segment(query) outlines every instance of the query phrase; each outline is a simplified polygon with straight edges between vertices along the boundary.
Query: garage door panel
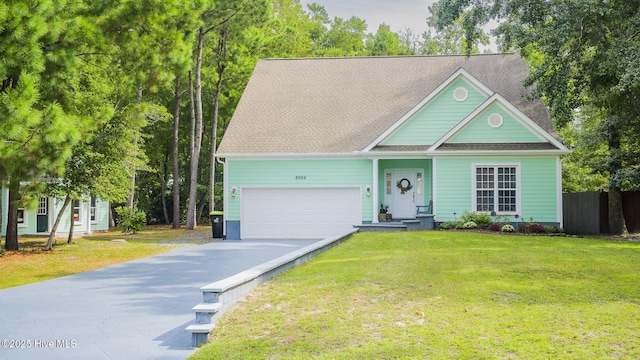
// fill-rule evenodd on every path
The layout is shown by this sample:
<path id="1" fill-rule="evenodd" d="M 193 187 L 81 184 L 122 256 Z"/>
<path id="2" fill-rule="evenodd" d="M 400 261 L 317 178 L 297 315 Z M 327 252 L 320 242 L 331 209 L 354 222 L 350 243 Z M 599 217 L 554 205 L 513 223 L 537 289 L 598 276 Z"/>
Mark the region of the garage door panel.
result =
<path id="1" fill-rule="evenodd" d="M 267 238 L 322 238 L 352 229 L 354 225 L 361 223 L 361 201 L 360 189 L 356 187 L 341 187 L 337 188 L 242 188 L 241 238 L 246 239 Z"/>

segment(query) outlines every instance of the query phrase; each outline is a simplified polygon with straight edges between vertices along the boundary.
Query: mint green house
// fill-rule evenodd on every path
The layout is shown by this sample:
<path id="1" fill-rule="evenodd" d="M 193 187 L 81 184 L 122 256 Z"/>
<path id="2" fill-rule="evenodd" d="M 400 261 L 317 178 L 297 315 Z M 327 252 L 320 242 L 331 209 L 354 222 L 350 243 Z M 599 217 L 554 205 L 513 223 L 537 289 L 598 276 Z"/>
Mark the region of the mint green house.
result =
<path id="1" fill-rule="evenodd" d="M 437 222 L 455 220 L 464 210 L 512 216 L 517 214 L 548 224 L 562 225 L 561 172 L 560 156 L 569 152 L 558 136 L 541 100 L 528 100 L 522 82 L 529 74 L 524 60 L 517 55 L 494 55 L 330 58 L 300 59 L 268 59 L 259 61 L 222 140 L 217 154 L 218 160 L 224 163 L 224 186 L 225 230 L 227 239 L 306 238 L 326 237 L 362 224 L 375 224 L 387 218 L 378 216 L 382 206 L 393 219 L 412 219 L 425 214 Z"/>
<path id="2" fill-rule="evenodd" d="M 109 202 L 93 198 L 88 198 L 81 201 L 74 201 L 66 208 L 56 233 L 57 236 L 66 236 L 69 232 L 71 225 L 71 216 L 74 216 L 74 234 L 78 235 L 89 234 L 95 231 L 106 231 L 109 227 Z M 51 197 L 42 197 L 35 202 L 32 207 L 26 207 L 18 209 L 18 235 L 35 235 L 44 236 L 50 233 L 58 213 L 62 207 L 64 200 Z M 7 215 L 9 194 L 7 188 L 1 188 L 2 194 L 2 201 L 0 208 L 2 212 L 2 219 L 0 222 L 0 232 L 2 236 L 6 235 L 6 221 Z"/>

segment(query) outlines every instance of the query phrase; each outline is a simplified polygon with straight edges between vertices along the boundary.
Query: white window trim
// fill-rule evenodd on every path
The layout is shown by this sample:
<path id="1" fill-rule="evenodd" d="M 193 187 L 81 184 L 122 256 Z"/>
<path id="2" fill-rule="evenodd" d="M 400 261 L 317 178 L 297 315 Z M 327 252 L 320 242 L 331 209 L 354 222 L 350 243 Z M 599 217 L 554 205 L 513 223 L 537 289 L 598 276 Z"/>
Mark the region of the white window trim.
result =
<path id="1" fill-rule="evenodd" d="M 28 210 L 25 208 L 18 208 L 18 210 L 23 212 L 23 221 L 22 223 L 18 222 L 17 227 L 20 228 L 24 228 L 28 227 Z"/>
<path id="2" fill-rule="evenodd" d="M 75 202 L 77 201 L 79 206 L 78 205 L 79 212 L 78 216 L 78 220 L 75 220 L 74 223 L 75 226 L 79 226 L 84 224 L 83 211 L 83 203 L 81 200 L 73 200 L 72 203 L 72 207 L 71 209 L 73 217 L 75 210 Z"/>
<path id="3" fill-rule="evenodd" d="M 98 199 L 93 199 L 94 203 L 95 201 L 95 206 L 92 206 L 92 199 L 90 199 L 88 204 L 89 210 L 89 217 L 91 224 L 98 224 L 99 214 L 98 208 L 99 210 L 99 204 Z M 94 209 L 94 215 L 95 219 L 93 221 L 91 218 L 91 210 Z"/>
<path id="4" fill-rule="evenodd" d="M 521 167 L 520 163 L 473 163 L 471 167 L 472 195 L 472 211 L 477 211 L 477 194 L 476 169 L 486 167 L 515 167 L 516 171 L 516 210 L 512 212 L 502 212 L 498 211 L 498 198 L 497 193 L 494 197 L 494 207 L 496 215 L 513 215 L 520 214 L 521 210 L 521 191 L 522 193 L 521 184 L 521 173 L 520 169 Z M 497 172 L 496 170 L 495 175 L 497 177 Z M 493 181 L 497 182 L 497 178 Z"/>

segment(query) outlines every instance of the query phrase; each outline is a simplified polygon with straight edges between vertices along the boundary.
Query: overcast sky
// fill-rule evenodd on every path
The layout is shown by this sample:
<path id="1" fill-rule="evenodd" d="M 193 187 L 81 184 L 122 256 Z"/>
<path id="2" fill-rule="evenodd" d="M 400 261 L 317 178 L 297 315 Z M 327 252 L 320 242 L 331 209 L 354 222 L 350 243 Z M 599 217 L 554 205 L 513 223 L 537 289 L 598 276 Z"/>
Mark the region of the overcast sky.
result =
<path id="1" fill-rule="evenodd" d="M 302 0 L 300 1 L 306 11 L 306 5 L 310 3 L 316 3 L 323 6 L 331 19 L 338 17 L 345 19 L 355 16 L 367 22 L 367 33 L 375 33 L 382 22 L 389 25 L 391 30 L 395 32 L 399 32 L 405 28 L 409 28 L 417 35 L 421 34 L 428 29 L 426 22 L 428 15 L 428 7 L 437 0 L 329 0 Z"/>

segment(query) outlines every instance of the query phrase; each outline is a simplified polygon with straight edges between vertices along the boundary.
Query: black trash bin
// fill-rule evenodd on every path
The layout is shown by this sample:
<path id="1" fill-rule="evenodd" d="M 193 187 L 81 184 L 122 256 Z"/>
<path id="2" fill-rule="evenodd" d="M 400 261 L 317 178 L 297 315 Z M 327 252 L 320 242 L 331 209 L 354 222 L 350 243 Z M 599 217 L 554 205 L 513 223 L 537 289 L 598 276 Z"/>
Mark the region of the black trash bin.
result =
<path id="1" fill-rule="evenodd" d="M 223 212 L 221 211 L 212 211 L 214 212 L 210 212 L 210 220 L 212 228 L 212 237 L 215 238 L 223 238 Z"/>

